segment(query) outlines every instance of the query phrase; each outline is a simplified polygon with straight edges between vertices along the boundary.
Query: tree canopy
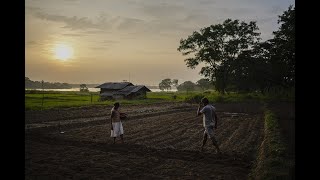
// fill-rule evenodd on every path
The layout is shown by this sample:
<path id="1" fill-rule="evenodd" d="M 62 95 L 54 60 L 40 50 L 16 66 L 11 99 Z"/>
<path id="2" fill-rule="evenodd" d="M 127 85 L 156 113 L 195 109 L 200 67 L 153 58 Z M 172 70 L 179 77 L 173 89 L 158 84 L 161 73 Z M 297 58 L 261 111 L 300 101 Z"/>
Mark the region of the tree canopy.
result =
<path id="1" fill-rule="evenodd" d="M 163 91 L 164 90 L 166 89 L 167 90 L 171 89 L 172 82 L 170 78 L 165 78 L 167 79 L 163 79 L 159 84 L 159 89 Z"/>
<path id="2" fill-rule="evenodd" d="M 196 85 L 202 89 L 203 91 L 209 89 L 212 85 L 208 79 L 204 78 L 201 79 L 196 82 Z"/>
<path id="3" fill-rule="evenodd" d="M 89 92 L 88 87 L 87 88 L 86 84 L 80 84 L 80 92 Z"/>
<path id="4" fill-rule="evenodd" d="M 185 39 L 180 39 L 180 45 L 177 50 L 181 52 L 186 57 L 185 61 L 188 68 L 194 68 L 199 65 L 203 65 L 199 73 L 209 80 L 215 87 L 215 89 L 222 93 L 226 91 L 254 91 L 259 90 L 263 92 L 273 87 L 288 88 L 294 87 L 295 81 L 295 8 L 291 6 L 283 14 L 279 16 L 279 22 L 280 26 L 278 30 L 273 33 L 274 37 L 264 42 L 260 42 L 260 35 L 258 27 L 254 21 L 247 23 L 243 21 L 227 19 L 222 24 L 218 24 L 203 28 L 198 32 L 196 31 Z"/>
<path id="5" fill-rule="evenodd" d="M 181 39 L 178 49 L 184 56 L 189 56 L 189 57 L 185 59 L 186 65 L 190 68 L 194 68 L 201 63 L 204 63 L 204 66 L 199 73 L 213 81 L 218 81 L 215 85 L 218 91 L 224 92 L 228 82 L 230 73 L 232 73 L 230 67 L 231 65 L 243 51 L 253 48 L 258 42 L 260 33 L 256 31 L 259 29 L 254 21 L 247 23 L 243 21 L 227 19 L 221 24 L 213 25 L 201 29 L 200 32 L 195 31 L 193 34 L 186 39 Z M 190 57 L 191 54 L 194 57 Z"/>
<path id="6" fill-rule="evenodd" d="M 178 86 L 177 85 L 177 90 L 180 91 L 191 91 L 195 90 L 196 86 L 196 84 L 190 81 L 186 81 L 184 82 Z"/>

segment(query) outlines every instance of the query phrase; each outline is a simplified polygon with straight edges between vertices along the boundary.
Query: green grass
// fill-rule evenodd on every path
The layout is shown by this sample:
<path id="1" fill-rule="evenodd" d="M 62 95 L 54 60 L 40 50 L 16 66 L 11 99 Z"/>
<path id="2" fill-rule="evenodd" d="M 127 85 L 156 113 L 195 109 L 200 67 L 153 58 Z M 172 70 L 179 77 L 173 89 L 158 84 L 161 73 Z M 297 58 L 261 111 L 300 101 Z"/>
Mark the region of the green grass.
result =
<path id="1" fill-rule="evenodd" d="M 279 127 L 278 120 L 274 113 L 269 110 L 266 110 L 265 115 L 265 134 L 264 139 L 261 146 L 260 145 L 259 152 L 257 158 L 256 163 L 250 175 L 250 179 L 264 179 L 268 180 L 277 179 L 290 179 L 290 168 L 294 167 L 294 162 L 287 157 L 287 151 L 286 146 L 281 136 Z"/>
<path id="2" fill-rule="evenodd" d="M 275 95 L 271 96 L 267 95 L 263 95 L 259 93 L 231 93 L 222 95 L 215 91 L 195 92 L 167 92 L 153 92 L 147 93 L 147 99 L 129 100 L 119 100 L 120 103 L 125 104 L 144 104 L 162 102 L 180 102 L 199 103 L 202 97 L 207 97 L 209 101 L 214 103 L 221 102 L 235 102 L 268 101 L 274 99 L 279 99 L 279 95 Z M 35 110 L 55 108 L 68 107 L 88 106 L 93 105 L 111 105 L 116 101 L 107 101 L 99 102 L 99 93 L 97 92 L 90 93 L 72 92 L 67 92 L 45 91 L 43 95 L 41 91 L 29 90 L 25 90 L 25 110 Z M 91 100 L 91 95 L 92 93 L 92 103 Z M 43 106 L 42 103 L 42 98 L 43 100 Z"/>
<path id="3" fill-rule="evenodd" d="M 87 105 L 91 104 L 91 96 L 89 95 L 78 94 L 69 92 L 67 93 L 62 93 L 58 92 L 60 93 L 55 93 L 35 94 L 25 94 L 25 106 L 26 110 L 35 110 L 43 108 L 44 109 L 48 109 L 56 107 L 65 107 L 80 106 Z M 97 96 L 99 95 L 93 95 L 92 98 L 93 103 L 97 101 L 99 97 Z M 43 107 L 42 104 L 42 99 L 43 101 Z"/>
<path id="4" fill-rule="evenodd" d="M 92 93 L 92 102 L 91 100 L 91 96 L 89 93 L 71 92 L 61 92 L 47 91 L 43 94 L 39 90 L 38 92 L 34 91 L 26 91 L 25 96 L 25 110 L 36 110 L 56 108 L 69 107 L 89 106 L 92 105 L 110 105 L 114 104 L 115 100 L 109 101 L 98 102 L 99 97 L 98 93 Z M 154 92 L 154 93 L 147 93 L 147 99 L 127 100 L 117 100 L 122 104 L 146 104 L 169 101 L 180 101 L 183 99 L 179 98 L 173 99 L 173 94 L 168 92 L 162 92 L 158 93 Z"/>

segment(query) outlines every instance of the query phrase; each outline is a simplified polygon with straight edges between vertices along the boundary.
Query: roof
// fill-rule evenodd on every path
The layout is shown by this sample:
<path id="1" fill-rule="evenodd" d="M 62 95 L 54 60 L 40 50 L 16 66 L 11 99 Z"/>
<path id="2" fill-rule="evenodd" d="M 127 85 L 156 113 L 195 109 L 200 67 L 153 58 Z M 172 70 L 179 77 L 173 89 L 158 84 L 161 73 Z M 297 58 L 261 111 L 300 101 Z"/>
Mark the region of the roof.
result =
<path id="1" fill-rule="evenodd" d="M 139 86 L 128 86 L 123 89 L 122 89 L 115 93 L 115 94 L 119 94 L 128 95 L 131 93 L 137 92 L 142 89 L 144 89 L 149 92 L 152 91 L 146 87 L 142 85 L 137 85 Z"/>
<path id="2" fill-rule="evenodd" d="M 94 88 L 101 88 L 105 89 L 118 90 L 125 88 L 127 86 L 133 86 L 133 84 L 129 82 L 109 82 L 102 84 Z"/>

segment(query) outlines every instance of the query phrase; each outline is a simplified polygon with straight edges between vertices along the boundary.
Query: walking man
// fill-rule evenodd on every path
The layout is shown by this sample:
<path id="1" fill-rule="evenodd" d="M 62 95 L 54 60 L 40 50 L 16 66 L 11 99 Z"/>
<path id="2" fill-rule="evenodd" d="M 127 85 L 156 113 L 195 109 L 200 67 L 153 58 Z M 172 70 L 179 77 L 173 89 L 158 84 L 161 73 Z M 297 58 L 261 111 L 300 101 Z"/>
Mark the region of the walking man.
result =
<path id="1" fill-rule="evenodd" d="M 206 143 L 208 135 L 213 144 L 216 148 L 216 152 L 219 153 L 220 153 L 220 149 L 218 144 L 214 136 L 214 129 L 217 129 L 217 121 L 218 119 L 216 114 L 215 107 L 209 104 L 209 100 L 207 98 L 203 98 L 200 103 L 198 108 L 197 113 L 198 116 L 202 114 L 203 116 L 203 121 L 204 131 L 202 145 L 200 151 L 203 151 L 203 148 Z"/>

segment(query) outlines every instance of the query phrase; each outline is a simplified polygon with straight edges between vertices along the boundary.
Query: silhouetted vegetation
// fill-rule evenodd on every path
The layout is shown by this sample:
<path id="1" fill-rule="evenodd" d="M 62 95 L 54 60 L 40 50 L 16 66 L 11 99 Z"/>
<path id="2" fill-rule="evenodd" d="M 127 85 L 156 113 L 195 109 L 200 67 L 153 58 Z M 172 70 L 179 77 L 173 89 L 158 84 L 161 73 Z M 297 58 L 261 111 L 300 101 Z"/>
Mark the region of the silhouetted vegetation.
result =
<path id="1" fill-rule="evenodd" d="M 203 78 L 199 80 L 196 82 L 196 85 L 200 88 L 201 88 L 202 91 L 210 89 L 213 89 L 213 84 L 210 83 L 209 79 Z"/>
<path id="2" fill-rule="evenodd" d="M 190 81 L 186 81 L 184 82 L 178 86 L 177 85 L 177 90 L 180 91 L 187 91 L 187 92 L 191 91 L 195 91 L 196 89 L 196 84 Z"/>
<path id="3" fill-rule="evenodd" d="M 43 89 L 41 88 L 48 89 L 70 89 L 73 87 L 70 84 L 66 83 L 61 83 L 57 82 L 53 83 L 47 82 L 43 82 L 43 88 L 42 86 L 42 82 L 40 81 L 33 81 L 31 80 L 27 77 L 25 77 L 25 88 L 30 89 Z"/>
<path id="4" fill-rule="evenodd" d="M 289 171 L 294 167 L 295 162 L 288 157 L 286 145 L 280 132 L 279 120 L 275 113 L 267 109 L 265 112 L 265 119 L 264 125 L 265 131 L 264 129 L 265 134 L 263 142 L 259 148 L 259 153 L 258 151 L 257 159 L 250 175 L 250 179 L 292 179 L 292 172 Z"/>
<path id="5" fill-rule="evenodd" d="M 80 92 L 89 92 L 88 88 L 87 88 L 86 84 L 80 84 Z"/>
<path id="6" fill-rule="evenodd" d="M 216 90 L 223 94 L 226 92 L 252 92 L 259 91 L 264 93 L 276 90 L 277 91 L 287 90 L 291 91 L 295 86 L 295 9 L 291 5 L 279 18 L 280 27 L 277 31 L 273 32 L 274 37 L 264 42 L 260 42 L 260 35 L 258 27 L 254 21 L 247 23 L 243 21 L 227 19 L 221 24 L 213 25 L 203 28 L 198 32 L 196 31 L 186 39 L 181 39 L 178 49 L 184 55 L 189 57 L 185 59 L 186 65 L 190 68 L 194 68 L 201 63 L 205 64 L 200 73 L 210 80 L 211 84 L 214 85 Z"/>
<path id="7" fill-rule="evenodd" d="M 178 85 L 178 79 L 174 79 L 172 80 L 169 78 L 165 78 L 167 79 L 163 79 L 159 84 L 159 89 L 163 91 L 164 90 L 171 90 L 171 86 L 173 86 L 177 87 Z"/>

